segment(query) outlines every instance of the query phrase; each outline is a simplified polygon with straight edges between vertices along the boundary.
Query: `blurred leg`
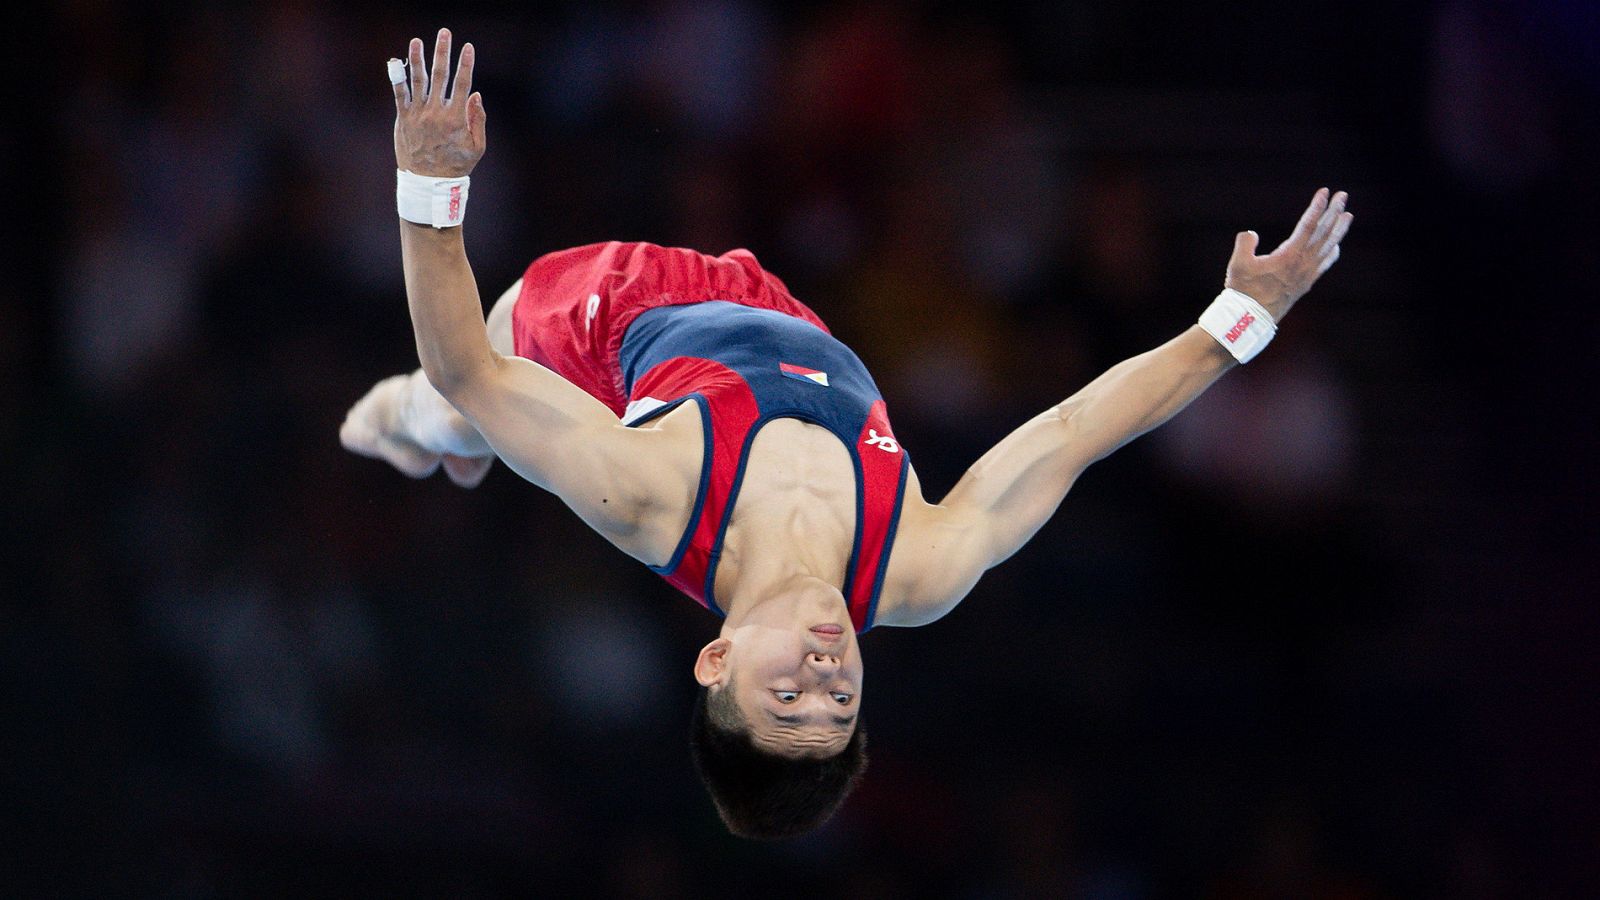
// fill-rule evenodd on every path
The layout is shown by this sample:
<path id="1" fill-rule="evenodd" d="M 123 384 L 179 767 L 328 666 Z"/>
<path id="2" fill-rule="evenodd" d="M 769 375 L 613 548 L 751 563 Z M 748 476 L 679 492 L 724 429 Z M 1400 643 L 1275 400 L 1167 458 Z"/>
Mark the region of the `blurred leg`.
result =
<path id="1" fill-rule="evenodd" d="M 410 477 L 423 478 L 442 466 L 452 481 L 467 488 L 479 484 L 491 466 L 495 455 L 481 435 L 432 386 L 419 369 L 407 375 L 397 375 L 380 382 L 352 407 L 339 431 L 342 445 L 360 455 L 382 459 Z M 521 287 L 520 279 L 496 301 L 486 322 L 492 347 L 501 354 L 512 354 L 511 311 Z"/>

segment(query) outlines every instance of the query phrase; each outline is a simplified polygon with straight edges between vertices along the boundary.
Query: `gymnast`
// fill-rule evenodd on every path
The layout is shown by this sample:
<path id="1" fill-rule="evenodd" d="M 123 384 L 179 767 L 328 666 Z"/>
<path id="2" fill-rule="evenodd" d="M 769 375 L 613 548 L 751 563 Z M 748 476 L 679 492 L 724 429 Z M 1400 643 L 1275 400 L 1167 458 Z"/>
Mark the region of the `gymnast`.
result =
<path id="1" fill-rule="evenodd" d="M 1220 294 L 1189 328 L 1165 344 L 1116 365 L 1068 398 L 1024 423 L 977 460 L 942 501 L 929 503 L 887 417 L 884 401 L 859 359 L 745 249 L 713 256 L 645 243 L 602 243 L 548 254 L 534 261 L 485 316 L 461 235 L 471 172 L 486 150 L 483 97 L 471 90 L 475 48 L 463 45 L 451 84 L 451 34 L 441 29 L 428 68 L 421 39 L 410 41 L 407 61 L 389 61 L 396 113 L 397 193 L 405 283 L 421 369 L 381 381 L 353 406 L 339 432 L 344 447 L 420 479 L 439 469 L 463 488 L 477 486 L 497 456 L 521 477 L 559 497 L 591 528 L 723 619 L 719 635 L 700 650 L 692 674 L 702 687 L 694 714 L 692 757 L 726 826 L 743 837 L 776 838 L 802 833 L 826 822 L 855 784 L 865 763 L 865 733 L 859 723 L 864 677 L 858 635 L 873 626 L 925 626 L 953 610 L 986 570 L 1009 558 L 1043 526 L 1086 467 L 1181 411 L 1221 375 L 1261 351 L 1294 304 L 1333 263 L 1352 220 L 1345 193 L 1318 189 L 1290 237 L 1269 254 L 1258 256 L 1255 232 L 1238 233 Z"/>

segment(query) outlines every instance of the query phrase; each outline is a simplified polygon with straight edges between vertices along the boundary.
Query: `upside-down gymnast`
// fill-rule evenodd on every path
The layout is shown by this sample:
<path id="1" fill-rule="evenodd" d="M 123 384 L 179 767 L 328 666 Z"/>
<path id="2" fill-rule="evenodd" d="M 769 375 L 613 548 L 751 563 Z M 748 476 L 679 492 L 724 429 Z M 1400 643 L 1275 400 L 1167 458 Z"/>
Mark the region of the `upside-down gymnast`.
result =
<path id="1" fill-rule="evenodd" d="M 469 174 L 486 149 L 482 95 L 471 91 L 475 48 L 463 45 L 450 93 L 451 35 L 439 31 L 429 72 L 420 38 L 409 43 L 409 65 L 391 59 L 400 224 L 405 281 L 421 369 L 381 381 L 350 410 L 339 435 L 349 451 L 385 460 L 412 478 L 440 469 L 464 488 L 479 484 L 496 456 L 523 478 L 557 495 L 592 529 L 724 619 L 719 636 L 700 650 L 692 671 L 702 689 L 695 711 L 693 758 L 725 823 L 737 835 L 772 838 L 802 833 L 826 821 L 853 787 L 864 765 L 863 666 L 856 636 L 873 626 L 921 626 L 948 614 L 986 571 L 1012 555 L 1049 519 L 1085 468 L 1178 413 L 1224 373 L 1261 350 L 1292 306 L 1333 263 L 1352 220 L 1344 194 L 1318 190 L 1287 241 L 1259 256 L 1255 232 L 1238 233 L 1221 292 L 1195 324 L 1167 343 L 1116 365 L 1070 397 L 1026 422 L 982 456 L 939 503 L 929 503 L 886 415 L 884 401 L 859 359 L 745 249 L 713 256 L 643 243 L 603 243 L 552 253 L 535 260 L 485 317 L 461 237 Z"/>

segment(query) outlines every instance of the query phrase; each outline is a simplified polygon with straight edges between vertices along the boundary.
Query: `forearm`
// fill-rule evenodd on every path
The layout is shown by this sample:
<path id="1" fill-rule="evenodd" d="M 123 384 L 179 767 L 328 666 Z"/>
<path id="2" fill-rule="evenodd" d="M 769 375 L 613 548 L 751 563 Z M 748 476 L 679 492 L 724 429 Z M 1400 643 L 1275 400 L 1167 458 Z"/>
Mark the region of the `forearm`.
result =
<path id="1" fill-rule="evenodd" d="M 1347 194 L 1317 190 L 1291 236 L 1268 255 L 1256 255 L 1259 237 L 1254 231 L 1238 232 L 1223 284 L 1261 304 L 1263 316 L 1252 316 L 1249 308 L 1217 339 L 1197 324 L 1164 345 L 1116 365 L 1068 399 L 1024 424 L 979 459 L 941 503 L 924 513 L 924 534 L 936 536 L 929 544 L 941 564 L 927 569 L 943 580 L 918 589 L 953 605 L 983 570 L 1007 558 L 1038 531 L 1058 507 L 1079 475 L 1091 464 L 1178 414 L 1237 362 L 1219 341 L 1235 343 L 1240 334 L 1251 334 L 1259 351 L 1264 318 L 1276 324 L 1338 259 L 1340 243 L 1354 219 L 1345 208 Z M 1214 308 L 1229 319 L 1239 298 L 1229 296 L 1228 303 Z M 1241 358 L 1249 359 L 1252 345 L 1238 345 Z"/>
<path id="2" fill-rule="evenodd" d="M 980 458 L 942 502 L 953 514 L 970 523 L 983 537 L 980 554 L 986 565 L 996 564 L 1015 552 L 1049 519 L 1085 468 L 1177 414 L 1236 363 L 1209 335 L 1195 325 L 1167 343 L 1116 365 L 1074 395 L 1024 424 Z"/>
<path id="3" fill-rule="evenodd" d="M 1159 347 L 1119 363 L 1053 409 L 1054 414 L 1065 426 L 1062 439 L 1085 466 L 1102 458 L 1141 435 L 1161 425 L 1187 406 L 1237 363 L 1221 345 L 1198 326 L 1192 326 L 1183 333 Z"/>
<path id="4" fill-rule="evenodd" d="M 478 289 L 465 253 L 461 227 L 439 229 L 401 221 L 402 258 L 409 306 L 421 368 L 435 388 L 447 396 L 493 368 L 495 355 L 488 338 Z"/>

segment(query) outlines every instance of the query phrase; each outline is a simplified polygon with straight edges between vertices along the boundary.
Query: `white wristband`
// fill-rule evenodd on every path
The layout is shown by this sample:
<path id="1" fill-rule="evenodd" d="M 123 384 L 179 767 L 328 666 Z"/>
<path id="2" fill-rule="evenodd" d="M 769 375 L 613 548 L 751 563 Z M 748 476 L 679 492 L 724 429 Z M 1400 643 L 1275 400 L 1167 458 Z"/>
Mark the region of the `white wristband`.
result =
<path id="1" fill-rule="evenodd" d="M 465 176 L 452 178 L 422 176 L 403 170 L 397 170 L 397 187 L 396 192 L 398 215 L 408 222 L 442 228 L 462 225 L 467 200 L 470 178 Z"/>
<path id="2" fill-rule="evenodd" d="M 1257 301 L 1245 294 L 1231 288 L 1225 288 L 1199 317 L 1198 324 L 1213 337 L 1242 364 L 1250 361 L 1270 342 L 1277 330 L 1271 315 Z"/>

